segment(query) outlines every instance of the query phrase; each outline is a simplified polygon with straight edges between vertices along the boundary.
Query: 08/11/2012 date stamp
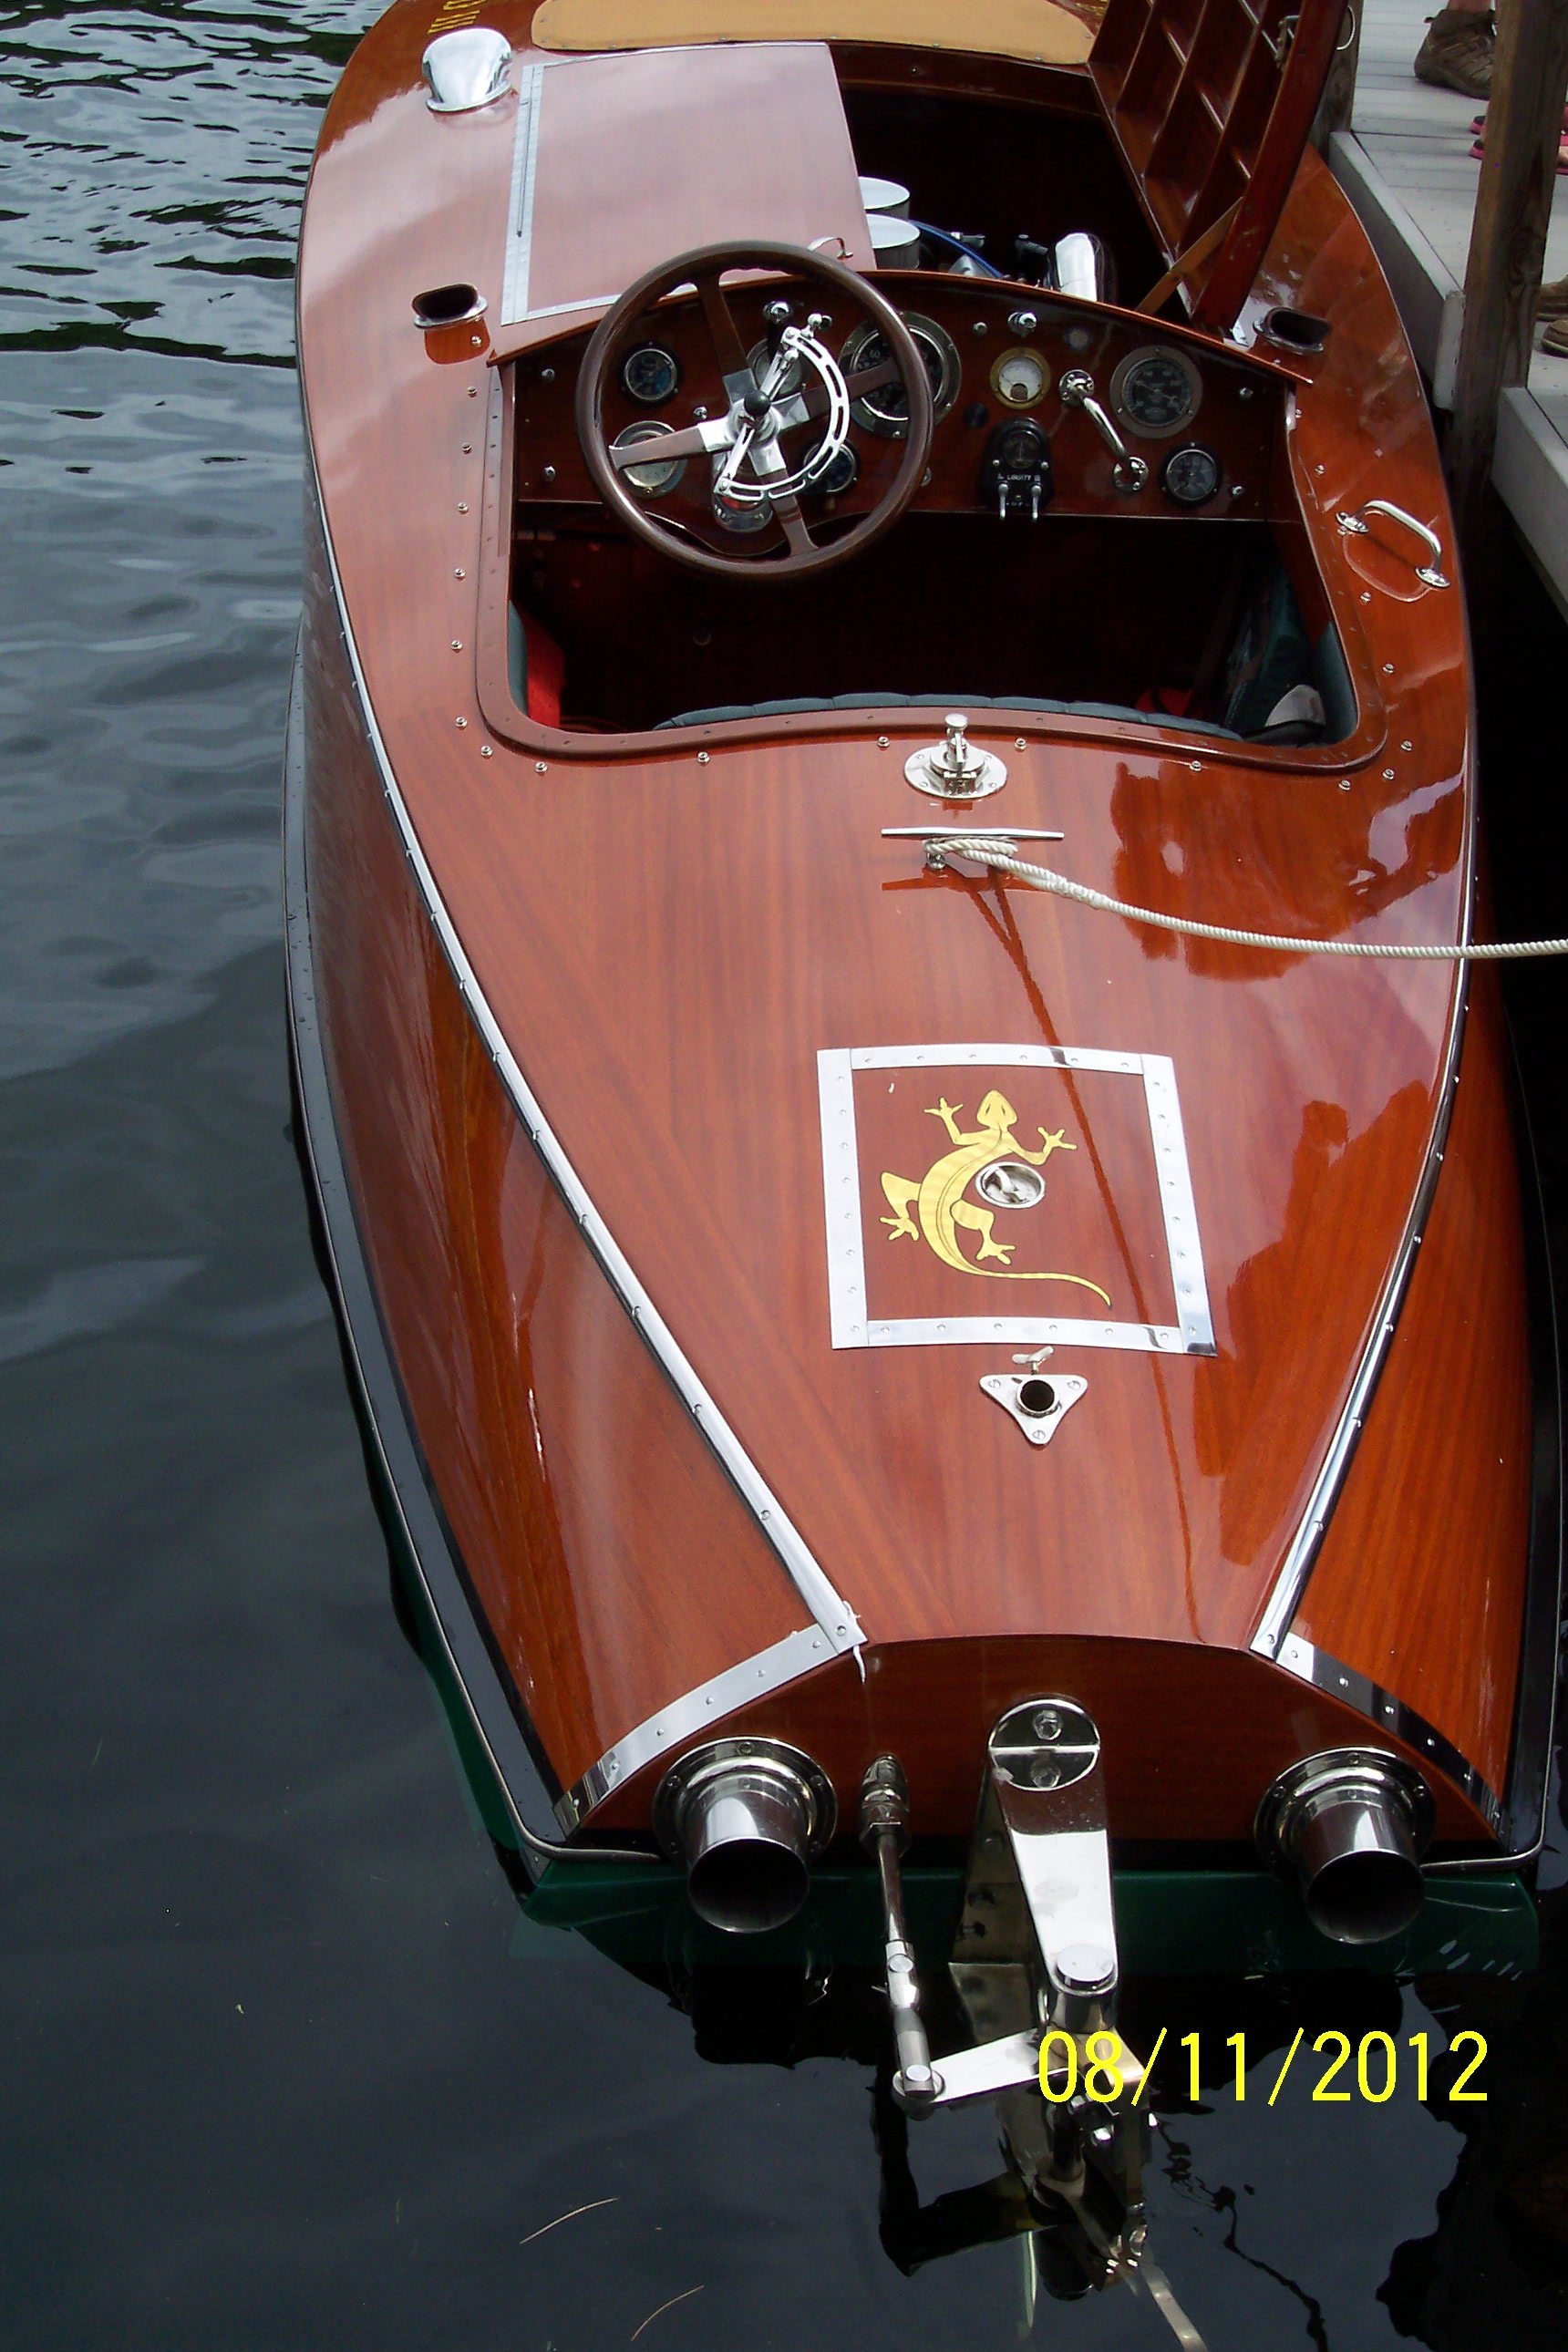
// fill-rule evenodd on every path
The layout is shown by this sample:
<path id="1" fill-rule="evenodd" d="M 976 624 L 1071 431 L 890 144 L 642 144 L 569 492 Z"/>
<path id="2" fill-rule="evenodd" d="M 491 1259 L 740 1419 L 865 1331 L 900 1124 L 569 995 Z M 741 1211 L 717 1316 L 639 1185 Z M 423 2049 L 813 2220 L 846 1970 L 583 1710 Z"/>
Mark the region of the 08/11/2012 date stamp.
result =
<path id="1" fill-rule="evenodd" d="M 1429 2095 L 1430 2037 L 1425 2031 L 1405 2037 L 1403 2044 L 1384 2031 L 1368 2031 L 1355 2042 L 1339 2029 L 1328 2029 L 1314 2037 L 1300 2081 L 1311 2081 L 1310 2099 L 1323 2103 L 1349 2102 L 1357 2097 L 1373 2105 L 1390 2102 L 1402 2078 L 1419 2104 Z M 1080 2042 L 1061 2030 L 1047 2031 L 1041 2042 L 1039 2064 L 1040 2087 L 1047 2102 L 1060 2105 L 1079 2095 L 1106 2105 L 1121 2100 L 1131 2080 L 1131 2105 L 1140 2105 L 1170 2032 L 1162 2027 L 1147 2062 L 1140 2068 L 1113 2031 L 1103 2030 Z M 1443 2088 L 1446 2099 L 1456 2102 L 1484 2102 L 1488 2095 L 1476 2080 L 1488 2051 L 1482 2034 L 1467 2029 L 1455 2034 L 1444 2055 L 1458 2063 L 1455 2078 Z M 1194 2104 L 1201 2095 L 1203 2036 L 1194 2031 L 1181 2037 L 1178 2046 L 1188 2053 L 1188 2092 Z M 1307 2028 L 1299 2027 L 1267 2094 L 1267 2105 L 1274 2106 L 1301 2052 Z M 1238 2031 L 1225 2039 L 1234 2054 L 1236 2099 L 1242 2103 L 1247 2096 L 1246 2035 Z"/>

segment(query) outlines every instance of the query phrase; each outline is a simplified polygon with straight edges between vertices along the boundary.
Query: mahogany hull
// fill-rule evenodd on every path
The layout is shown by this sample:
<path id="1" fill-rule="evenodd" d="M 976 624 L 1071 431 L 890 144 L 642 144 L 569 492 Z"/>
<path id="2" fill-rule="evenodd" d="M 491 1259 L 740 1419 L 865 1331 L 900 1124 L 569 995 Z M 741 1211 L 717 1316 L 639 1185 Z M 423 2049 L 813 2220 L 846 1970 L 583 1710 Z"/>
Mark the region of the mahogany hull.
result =
<path id="1" fill-rule="evenodd" d="M 571 1790 L 625 1734 L 712 1675 L 811 1622 L 563 1205 L 476 1032 L 398 840 L 359 714 L 322 569 L 307 652 L 310 913 L 327 1053 L 362 1230 L 411 1415 L 474 1592 L 556 1790 Z M 1481 1448 L 1529 1446 L 1525 1304 L 1500 1042 L 1489 992 L 1473 1013 L 1462 1103 L 1395 1348 L 1300 1621 L 1317 1647 L 1406 1698 L 1418 1690 L 1428 1723 L 1500 1792 L 1506 1785 L 1523 1596 L 1528 1484 L 1516 1458 L 1503 1517 Z M 723 1719 L 725 1730 L 789 1738 L 820 1759 L 846 1796 L 873 1756 L 890 1748 L 908 1759 L 918 1814 L 929 1834 L 963 1835 L 972 1819 L 986 1731 L 1008 1704 L 1048 1687 L 1073 1692 L 1104 1731 L 1112 1834 L 1128 1840 L 1247 1840 L 1260 1790 L 1295 1756 L 1366 1738 L 1365 1716 L 1238 1645 L 1011 1630 L 870 1643 L 865 1682 L 844 1658 Z M 1498 1272 L 1459 1352 L 1425 1336 L 1479 1254 Z M 1438 1376 L 1447 1426 L 1476 1433 L 1475 1455 L 1449 1444 L 1435 1465 L 1427 1419 L 1405 1405 L 1408 1381 Z M 603 1797 L 595 1829 L 645 1828 L 661 1759 Z M 1492 1843 L 1496 1822 L 1438 1775 L 1439 1835 Z M 1430 1515 L 1414 1500 L 1438 1471 L 1447 1507 Z M 1381 1738 L 1431 1769 L 1432 1754 L 1381 1725 Z"/>
<path id="2" fill-rule="evenodd" d="M 345 321 L 344 150 L 361 190 L 426 131 L 408 79 L 414 18 L 398 10 L 322 145 L 301 279 L 302 362 L 320 495 L 303 658 L 310 927 L 333 1110 L 382 1322 L 425 1462 L 490 1643 L 569 1827 L 643 1831 L 665 1763 L 714 1725 L 795 1740 L 825 1765 L 845 1807 L 874 1754 L 900 1754 L 922 1833 L 968 1833 L 989 1728 L 1010 1702 L 1057 1688 L 1089 1706 L 1103 1735 L 1111 1834 L 1134 1841 L 1243 1841 L 1273 1775 L 1313 1749 L 1376 1740 L 1424 1767 L 1448 1850 L 1528 1846 L 1534 1832 L 1508 1802 L 1518 1776 L 1536 1445 L 1517 1156 L 1496 992 L 1439 967 L 1347 966 L 1191 943 L 920 867 L 880 827 L 914 820 L 901 761 L 930 724 L 891 715 L 875 733 L 742 723 L 712 738 L 603 751 L 512 714 L 503 730 L 485 673 L 483 468 L 505 445 L 501 372 L 439 364 L 373 300 Z M 1333 318 L 1330 355 L 1303 390 L 1287 461 L 1294 494 L 1332 471 L 1295 525 L 1347 646 L 1361 711 L 1352 741 L 1279 766 L 1169 730 L 1038 721 L 1010 749 L 1009 823 L 1064 829 L 1076 875 L 1137 902 L 1258 928 L 1456 939 L 1467 920 L 1474 839 L 1466 652 L 1458 598 L 1408 597 L 1335 531 L 1334 504 L 1387 489 L 1447 520 L 1420 387 L 1376 264 L 1326 174 L 1309 164 L 1265 270 L 1269 294 Z M 1037 1453 L 978 1387 L 1014 1360 L 1009 1345 L 833 1345 L 819 1056 L 908 1047 L 887 1089 L 858 1073 L 858 1217 L 877 1316 L 932 1323 L 963 1312 L 941 1268 L 897 1255 L 883 1192 L 959 1081 L 920 1075 L 921 1051 L 996 1046 L 1166 1057 L 1176 1071 L 1214 1350 L 1059 1347 L 1056 1367 L 1089 1377 L 1078 1420 Z M 1068 1125 L 1058 1190 L 1076 1246 L 1128 1325 L 1174 1325 L 1176 1280 L 1120 1079 L 1019 1068 L 1020 1127 Z M 448 156 L 442 193 L 408 224 L 395 286 L 483 272 L 486 251 L 454 252 L 465 187 Z M 395 543 L 374 483 L 426 484 Z"/>

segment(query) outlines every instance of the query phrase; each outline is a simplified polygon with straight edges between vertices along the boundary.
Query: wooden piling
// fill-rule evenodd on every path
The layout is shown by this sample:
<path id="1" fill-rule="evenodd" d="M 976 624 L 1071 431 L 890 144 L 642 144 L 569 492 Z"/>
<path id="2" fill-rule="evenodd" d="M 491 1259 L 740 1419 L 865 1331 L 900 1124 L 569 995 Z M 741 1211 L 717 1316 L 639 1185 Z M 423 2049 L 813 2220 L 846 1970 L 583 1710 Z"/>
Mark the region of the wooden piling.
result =
<path id="1" fill-rule="evenodd" d="M 1329 71 L 1311 132 L 1311 144 L 1326 157 L 1333 132 L 1351 129 L 1359 62 L 1359 48 L 1366 0 L 1347 0 L 1340 37 Z"/>
<path id="2" fill-rule="evenodd" d="M 1568 77 L 1568 0 L 1507 0 L 1501 9 L 1478 198 L 1468 261 L 1447 461 L 1461 548 L 1479 573 L 1487 571 L 1487 540 L 1495 536 L 1496 514 L 1489 489 L 1500 391 L 1527 381 Z"/>

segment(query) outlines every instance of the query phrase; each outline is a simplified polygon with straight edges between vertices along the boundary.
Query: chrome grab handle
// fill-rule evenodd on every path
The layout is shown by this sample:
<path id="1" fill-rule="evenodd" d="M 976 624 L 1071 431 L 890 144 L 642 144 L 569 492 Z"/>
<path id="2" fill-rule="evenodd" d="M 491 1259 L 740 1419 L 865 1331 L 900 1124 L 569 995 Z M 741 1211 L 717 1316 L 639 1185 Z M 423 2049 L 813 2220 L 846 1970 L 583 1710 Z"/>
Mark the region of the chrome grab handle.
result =
<path id="1" fill-rule="evenodd" d="M 1136 494 L 1146 486 L 1150 474 L 1147 463 L 1129 450 L 1107 411 L 1095 395 L 1094 378 L 1084 369 L 1069 369 L 1063 373 L 1059 385 L 1061 398 L 1068 406 L 1083 409 L 1118 460 L 1111 476 L 1116 488 L 1125 494 Z"/>
<path id="2" fill-rule="evenodd" d="M 1436 533 L 1397 505 L 1383 499 L 1367 499 L 1355 513 L 1340 511 L 1335 518 L 1342 534 L 1368 535 L 1369 526 L 1362 518 L 1373 513 L 1382 514 L 1405 526 L 1426 545 L 1430 553 L 1430 563 L 1416 567 L 1416 577 L 1434 588 L 1446 588 L 1451 583 L 1441 569 L 1443 548 Z"/>

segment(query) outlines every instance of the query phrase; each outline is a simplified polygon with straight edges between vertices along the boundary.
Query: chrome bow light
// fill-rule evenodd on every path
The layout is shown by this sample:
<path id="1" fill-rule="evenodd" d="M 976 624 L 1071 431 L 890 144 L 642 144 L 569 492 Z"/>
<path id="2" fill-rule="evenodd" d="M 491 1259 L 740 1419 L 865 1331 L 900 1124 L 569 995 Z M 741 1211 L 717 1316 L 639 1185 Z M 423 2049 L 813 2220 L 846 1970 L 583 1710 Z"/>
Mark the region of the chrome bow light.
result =
<path id="1" fill-rule="evenodd" d="M 508 92 L 512 49 L 504 36 L 489 26 L 473 26 L 439 35 L 424 51 L 421 69 L 429 95 L 426 101 L 431 110 L 447 113 L 473 110 L 494 102 Z"/>
<path id="2" fill-rule="evenodd" d="M 711 1742 L 681 1757 L 663 1777 L 654 1799 L 653 1827 L 662 1849 L 687 1870 L 689 1899 L 699 1916 L 721 1930 L 740 1934 L 762 1933 L 786 1924 L 802 1908 L 809 1890 L 808 1863 L 829 1843 L 836 1824 L 837 1806 L 831 1781 L 809 1756 L 785 1744 L 763 1738 L 733 1738 Z"/>
<path id="3" fill-rule="evenodd" d="M 1342 1748 L 1306 1758 L 1279 1775 L 1262 1799 L 1254 1825 L 1257 1843 L 1266 1860 L 1295 1868 L 1309 1916 L 1320 1932 L 1340 1944 L 1364 1945 L 1384 1940 L 1410 1927 L 1421 1906 L 1424 1887 L 1418 1861 L 1432 1835 L 1436 1814 L 1431 1793 L 1418 1771 L 1389 1751 Z"/>

